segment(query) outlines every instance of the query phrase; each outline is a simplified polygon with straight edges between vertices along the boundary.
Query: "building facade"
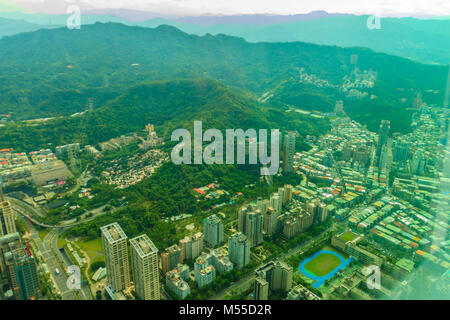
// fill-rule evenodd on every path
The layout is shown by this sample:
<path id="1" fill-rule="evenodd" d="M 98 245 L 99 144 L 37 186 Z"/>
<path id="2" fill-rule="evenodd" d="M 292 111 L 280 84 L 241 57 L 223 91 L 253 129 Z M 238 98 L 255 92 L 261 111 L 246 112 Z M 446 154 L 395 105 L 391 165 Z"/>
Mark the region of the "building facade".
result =
<path id="1" fill-rule="evenodd" d="M 223 241 L 223 224 L 219 217 L 218 216 L 214 214 L 214 215 L 210 216 L 204 220 L 204 240 L 208 247 L 214 248 L 220 245 Z"/>
<path id="2" fill-rule="evenodd" d="M 167 248 L 161 254 L 161 267 L 163 274 L 165 274 L 169 271 L 175 268 L 181 261 L 181 251 L 178 245 L 176 245 L 176 244 L 172 246 Z"/>
<path id="3" fill-rule="evenodd" d="M 201 253 L 203 250 L 203 246 L 204 238 L 203 233 L 199 232 L 193 235 L 187 236 L 179 241 L 179 245 L 181 253 L 181 262 L 188 261 L 192 261 L 198 257 Z"/>
<path id="4" fill-rule="evenodd" d="M 3 199 L 2 194 L 1 194 L 0 195 L 0 236 L 4 236 L 16 232 L 16 228 L 13 209 L 10 202 Z"/>
<path id="5" fill-rule="evenodd" d="M 102 239 L 105 257 L 105 263 L 107 271 L 108 285 L 113 293 L 120 292 L 130 287 L 130 275 L 127 244 L 127 236 L 117 222 L 101 227 Z"/>
<path id="6" fill-rule="evenodd" d="M 283 169 L 283 173 L 289 173 L 293 171 L 293 164 L 294 160 L 295 148 L 296 133 L 291 131 L 289 131 L 285 134 L 284 139 L 284 148 Z"/>
<path id="7" fill-rule="evenodd" d="M 248 241 L 246 236 L 241 232 L 237 232 L 228 238 L 229 247 L 228 251 L 230 259 L 233 263 L 237 269 L 241 269 L 249 263 L 250 259 L 250 245 Z"/>
<path id="8" fill-rule="evenodd" d="M 158 264 L 158 250 L 156 247 L 147 235 L 142 235 L 130 240 L 131 252 L 131 258 L 133 271 L 136 296 L 142 300 L 160 300 L 160 290 Z"/>

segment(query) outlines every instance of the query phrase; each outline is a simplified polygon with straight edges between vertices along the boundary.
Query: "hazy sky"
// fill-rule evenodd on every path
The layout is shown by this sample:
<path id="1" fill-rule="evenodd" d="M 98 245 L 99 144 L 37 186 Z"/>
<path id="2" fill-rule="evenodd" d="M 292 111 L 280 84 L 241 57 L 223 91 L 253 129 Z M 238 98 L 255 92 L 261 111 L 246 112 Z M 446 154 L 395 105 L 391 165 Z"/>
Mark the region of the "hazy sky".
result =
<path id="1" fill-rule="evenodd" d="M 71 4 L 78 4 L 83 9 L 120 8 L 125 8 L 165 14 L 188 15 L 217 14 L 250 14 L 255 13 L 278 14 L 284 14 L 307 13 L 314 10 L 325 10 L 329 12 L 341 12 L 346 13 L 392 15 L 450 15 L 450 0 L 0 0 L 0 10 L 10 10 L 20 8 L 19 11 L 34 12 L 61 13 Z"/>

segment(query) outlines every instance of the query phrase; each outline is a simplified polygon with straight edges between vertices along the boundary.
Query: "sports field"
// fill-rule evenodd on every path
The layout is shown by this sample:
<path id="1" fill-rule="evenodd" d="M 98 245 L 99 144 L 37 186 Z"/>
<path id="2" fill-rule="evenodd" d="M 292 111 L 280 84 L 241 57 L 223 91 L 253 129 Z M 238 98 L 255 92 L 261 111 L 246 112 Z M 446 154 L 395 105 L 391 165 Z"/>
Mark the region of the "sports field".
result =
<path id="1" fill-rule="evenodd" d="M 317 252 L 311 256 L 302 261 L 299 266 L 299 270 L 307 277 L 311 279 L 316 281 L 313 285 L 312 284 L 313 288 L 317 288 L 330 279 L 338 272 L 342 270 L 348 266 L 355 259 L 351 257 L 347 260 L 339 253 L 333 249 L 329 249 L 325 248 Z"/>
<path id="2" fill-rule="evenodd" d="M 341 261 L 336 255 L 329 253 L 324 252 L 317 256 L 310 261 L 305 264 L 305 269 L 310 272 L 317 276 L 321 277 L 326 275 L 336 268 L 341 264 Z"/>

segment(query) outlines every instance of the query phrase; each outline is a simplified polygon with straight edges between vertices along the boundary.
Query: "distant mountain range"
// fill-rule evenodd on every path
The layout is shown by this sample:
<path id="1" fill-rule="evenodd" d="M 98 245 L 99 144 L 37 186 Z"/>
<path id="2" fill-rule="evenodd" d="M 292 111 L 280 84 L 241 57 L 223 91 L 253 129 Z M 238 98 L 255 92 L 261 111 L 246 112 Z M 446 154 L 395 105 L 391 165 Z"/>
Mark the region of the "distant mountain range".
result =
<path id="1" fill-rule="evenodd" d="M 134 26 L 155 27 L 165 24 L 174 26 L 185 32 L 200 35 L 210 34 L 214 35 L 223 34 L 241 37 L 250 42 L 276 42 L 299 41 L 346 47 L 366 47 L 376 51 L 383 52 L 426 63 L 450 64 L 450 19 L 443 17 L 439 19 L 393 18 L 381 18 L 381 29 L 367 29 L 367 22 L 368 16 L 360 16 L 348 14 L 332 14 L 322 11 L 315 11 L 307 14 L 287 15 L 257 15 L 211 16 L 186 17 L 164 16 L 152 13 L 121 9 L 88 10 L 81 15 L 81 21 L 82 25 L 90 24 L 98 22 L 116 22 Z M 58 15 L 11 13 L 0 13 L 0 17 L 11 19 L 10 26 L 4 19 L 0 29 L 0 36 L 35 30 L 39 27 L 35 25 L 22 26 L 13 20 L 22 20 L 22 24 L 26 22 L 41 25 L 41 29 L 56 26 L 64 26 L 69 15 Z M 1 29 L 8 30 L 3 33 Z"/>
<path id="2" fill-rule="evenodd" d="M 12 35 L 20 33 L 25 32 L 35 31 L 44 28 L 55 28 L 55 26 L 51 26 L 43 25 L 32 23 L 22 20 L 17 20 L 2 18 L 0 16 L 0 37 Z"/>

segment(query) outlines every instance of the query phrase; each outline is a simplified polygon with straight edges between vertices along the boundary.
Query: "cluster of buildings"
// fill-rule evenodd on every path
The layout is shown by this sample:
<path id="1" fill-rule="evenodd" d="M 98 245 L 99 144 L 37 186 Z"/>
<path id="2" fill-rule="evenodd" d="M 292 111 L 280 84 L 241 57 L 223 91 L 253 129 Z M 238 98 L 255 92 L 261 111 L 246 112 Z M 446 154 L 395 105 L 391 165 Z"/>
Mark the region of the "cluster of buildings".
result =
<path id="1" fill-rule="evenodd" d="M 252 203 L 241 208 L 238 214 L 238 230 L 244 234 L 248 239 L 251 247 L 260 245 L 263 241 L 264 236 L 270 237 L 277 233 L 281 233 L 284 238 L 288 239 L 308 230 L 314 223 L 321 223 L 327 220 L 329 209 L 335 210 L 316 196 L 310 198 L 306 201 L 297 196 L 301 193 L 296 186 L 295 190 L 290 184 L 279 188 L 278 192 L 271 195 L 269 199 L 265 199 L 259 198 L 256 203 Z M 292 197 L 297 194 L 295 198 Z"/>
<path id="2" fill-rule="evenodd" d="M 141 139 L 142 143 L 138 145 L 139 148 L 145 150 L 155 147 L 163 143 L 163 139 L 158 137 L 155 130 L 154 129 L 154 125 L 150 124 L 145 125 L 145 129 L 148 133 L 146 139 Z"/>
<path id="3" fill-rule="evenodd" d="M 230 272 L 234 268 L 241 269 L 250 263 L 250 243 L 245 235 L 240 232 L 237 232 L 228 238 L 228 247 L 222 246 L 224 241 L 223 232 L 223 224 L 216 214 L 204 219 L 203 223 L 204 233 L 198 232 L 188 236 L 180 240 L 178 245 L 174 245 L 168 248 L 161 253 L 161 268 L 162 272 L 166 277 L 166 286 L 179 298 L 184 298 L 190 293 L 189 278 L 189 265 L 193 265 L 193 279 L 199 288 L 212 283 L 216 278 L 217 273 L 225 273 Z M 206 250 L 205 246 L 210 249 Z"/>
<path id="4" fill-rule="evenodd" d="M 6 298 L 13 298 L 17 300 L 32 300 L 39 299 L 40 295 L 40 285 L 38 276 L 37 265 L 35 258 L 22 242 L 19 234 L 16 229 L 13 209 L 10 202 L 5 200 L 0 190 L 0 272 L 6 274 L 10 289 L 6 294 Z"/>
<path id="5" fill-rule="evenodd" d="M 58 146 L 55 148 L 56 154 L 57 156 L 61 156 L 65 154 L 67 154 L 71 152 L 79 152 L 80 150 L 80 144 L 78 143 L 71 143 L 73 144 L 69 144 Z"/>
<path id="6" fill-rule="evenodd" d="M 119 137 L 113 138 L 109 140 L 104 142 L 100 142 L 99 144 L 101 151 L 116 150 L 121 149 L 122 147 L 127 145 L 137 140 L 136 139 L 135 137 L 131 135 L 122 135 Z"/>
<path id="7" fill-rule="evenodd" d="M 49 149 L 29 152 L 28 156 L 25 152 L 19 153 L 15 153 L 10 149 L 2 149 L 0 152 L 0 177 L 4 183 L 26 180 L 32 179 L 36 185 L 44 185 L 56 183 L 60 181 L 64 181 L 72 175 L 63 161 L 57 159 L 56 155 Z"/>
<path id="8" fill-rule="evenodd" d="M 437 269 L 445 270 L 450 267 L 449 258 L 447 251 L 449 244 L 447 240 L 448 218 L 448 213 L 441 212 L 434 216 L 414 206 L 410 203 L 394 196 L 384 196 L 384 197 L 352 215 L 348 220 L 349 226 L 372 240 L 387 252 L 393 254 L 399 258 L 407 258 L 417 262 L 422 261 L 423 259 L 431 261 L 435 265 Z"/>
<path id="9" fill-rule="evenodd" d="M 276 291 L 280 291 L 286 293 L 290 291 L 292 287 L 293 268 L 287 264 L 278 260 L 274 260 L 276 261 L 271 261 L 256 269 L 255 272 L 254 291 L 253 294 L 255 300 L 268 300 L 269 296 Z"/>
<path id="10" fill-rule="evenodd" d="M 335 86 L 327 81 L 327 80 L 319 78 L 316 75 L 312 74 L 308 74 L 305 69 L 306 68 L 301 67 L 296 69 L 299 73 L 299 78 L 300 82 L 304 83 L 311 84 L 318 87 L 335 87 Z"/>
<path id="11" fill-rule="evenodd" d="M 229 192 L 223 189 L 222 188 L 221 190 L 219 185 L 215 183 L 211 183 L 207 185 L 199 188 L 194 188 L 193 191 L 195 191 L 197 196 L 204 196 L 204 199 L 217 199 L 224 195 L 229 195 Z"/>
<path id="12" fill-rule="evenodd" d="M 159 300 L 161 295 L 159 281 L 159 263 L 158 250 L 150 239 L 144 234 L 129 240 L 131 255 L 131 274 L 130 267 L 128 249 L 128 238 L 118 223 L 113 223 L 108 225 L 101 227 L 102 238 L 107 276 L 107 282 L 106 291 L 112 300 L 118 300 L 126 299 L 124 293 L 129 291 L 133 280 L 136 297 L 137 299 L 146 300 Z"/>
<path id="13" fill-rule="evenodd" d="M 111 159 L 107 165 L 106 170 L 102 172 L 102 174 L 108 184 L 113 184 L 118 185 L 119 188 L 125 188 L 135 184 L 152 175 L 162 164 L 168 160 L 167 154 L 158 149 L 152 149 L 142 154 L 137 154 L 130 156 L 124 161 L 121 159 Z"/>
<path id="14" fill-rule="evenodd" d="M 352 88 L 372 88 L 374 85 L 377 78 L 377 72 L 371 69 L 367 70 L 359 70 L 356 66 L 350 75 L 344 76 L 343 81 L 342 87 L 344 90 L 348 90 Z"/>
<path id="15" fill-rule="evenodd" d="M 352 99 L 361 99 L 367 97 L 368 95 L 367 89 L 373 88 L 377 77 L 377 72 L 370 69 L 361 71 L 356 67 L 355 67 L 350 75 L 344 76 L 342 86 L 341 84 L 340 90 L 344 93 L 347 98 Z M 375 99 L 377 97 L 371 94 L 371 99 Z"/>

